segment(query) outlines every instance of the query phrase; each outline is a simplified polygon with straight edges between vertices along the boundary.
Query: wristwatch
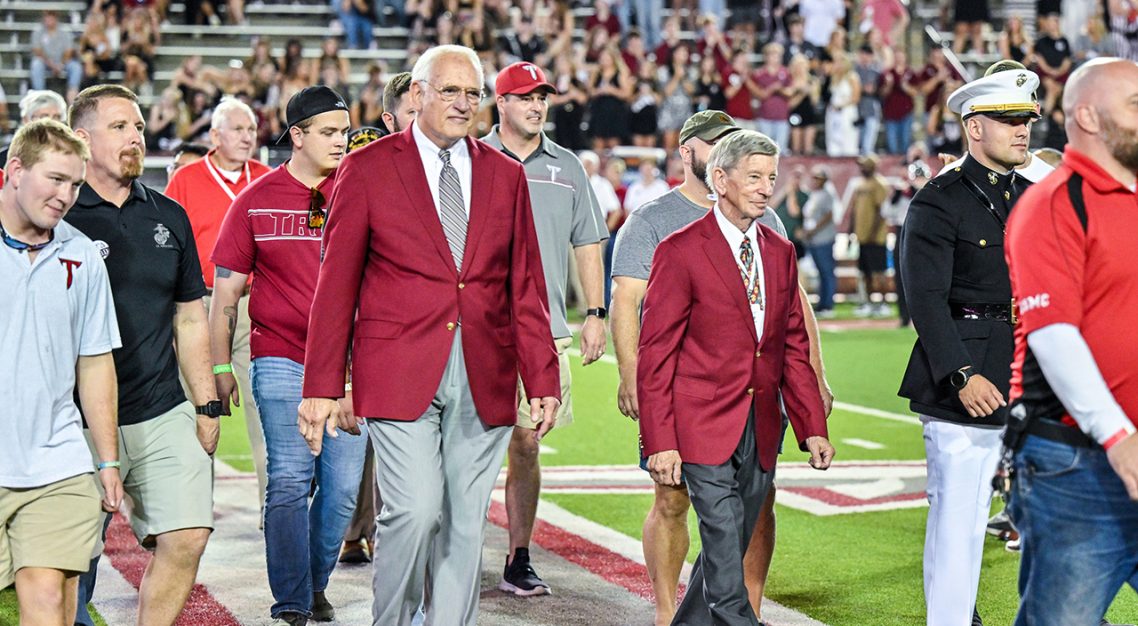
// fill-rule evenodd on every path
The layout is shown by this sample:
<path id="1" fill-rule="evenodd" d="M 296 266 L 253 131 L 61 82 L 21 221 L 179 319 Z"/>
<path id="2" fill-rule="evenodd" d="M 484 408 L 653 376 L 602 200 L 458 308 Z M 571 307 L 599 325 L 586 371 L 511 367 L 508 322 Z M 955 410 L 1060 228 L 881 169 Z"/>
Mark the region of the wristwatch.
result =
<path id="1" fill-rule="evenodd" d="M 607 309 L 603 307 L 599 307 L 597 308 L 591 308 L 586 310 L 586 317 L 591 316 L 595 316 L 599 319 L 605 319 L 607 316 Z"/>
<path id="2" fill-rule="evenodd" d="M 214 400 L 206 403 L 205 405 L 195 406 L 195 412 L 199 415 L 205 416 L 213 418 L 219 418 L 222 414 L 222 404 L 220 400 Z"/>
<path id="3" fill-rule="evenodd" d="M 958 391 L 963 389 L 967 384 L 972 375 L 971 370 L 971 366 L 967 366 L 951 373 L 949 379 L 950 384 Z"/>

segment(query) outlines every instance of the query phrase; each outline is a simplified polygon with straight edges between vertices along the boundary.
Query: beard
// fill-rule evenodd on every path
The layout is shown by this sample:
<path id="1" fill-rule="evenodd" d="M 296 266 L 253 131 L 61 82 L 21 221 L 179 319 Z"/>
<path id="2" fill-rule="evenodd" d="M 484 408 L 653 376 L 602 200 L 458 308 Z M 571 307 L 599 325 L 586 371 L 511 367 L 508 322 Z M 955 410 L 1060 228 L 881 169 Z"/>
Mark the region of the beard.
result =
<path id="1" fill-rule="evenodd" d="M 691 157 L 691 169 L 694 176 L 696 176 L 700 183 L 711 193 L 712 191 L 706 178 L 707 170 L 707 163 L 700 161 L 693 151 Z"/>
<path id="2" fill-rule="evenodd" d="M 121 168 L 121 174 L 124 179 L 136 179 L 140 177 L 144 168 L 143 158 L 144 154 L 140 149 L 128 151 L 120 155 L 119 160 Z"/>
<path id="3" fill-rule="evenodd" d="M 1099 136 L 1115 159 L 1128 170 L 1133 172 L 1138 171 L 1138 130 L 1132 129 L 1125 129 L 1119 126 L 1110 115 L 1100 110 L 1102 130 Z"/>

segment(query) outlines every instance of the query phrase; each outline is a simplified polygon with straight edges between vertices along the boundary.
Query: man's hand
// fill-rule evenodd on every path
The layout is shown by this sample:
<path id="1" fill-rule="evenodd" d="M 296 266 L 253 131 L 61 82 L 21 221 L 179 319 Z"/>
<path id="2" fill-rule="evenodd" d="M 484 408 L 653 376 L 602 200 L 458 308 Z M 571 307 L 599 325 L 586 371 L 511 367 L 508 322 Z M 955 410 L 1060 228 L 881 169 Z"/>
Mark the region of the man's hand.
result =
<path id="1" fill-rule="evenodd" d="M 222 415 L 231 415 L 231 406 L 241 407 L 240 396 L 236 379 L 232 372 L 226 372 L 214 376 L 216 390 L 222 403 Z"/>
<path id="2" fill-rule="evenodd" d="M 588 316 L 583 325 L 581 333 L 581 347 L 582 365 L 586 366 L 600 359 L 606 348 L 606 330 L 604 321 L 595 316 Z"/>
<path id="3" fill-rule="evenodd" d="M 817 470 L 825 470 L 829 468 L 835 453 L 835 449 L 826 437 L 818 436 L 814 436 L 806 439 L 805 443 L 810 455 L 809 463 L 811 467 Z"/>
<path id="4" fill-rule="evenodd" d="M 997 388 L 987 379 L 983 375 L 974 374 L 969 377 L 965 387 L 958 392 L 959 398 L 970 416 L 974 418 L 986 417 L 994 413 L 999 407 L 1006 406 L 1006 402 Z"/>
<path id="5" fill-rule="evenodd" d="M 196 431 L 199 442 L 203 449 L 211 456 L 215 453 L 218 443 L 220 431 L 220 423 L 219 419 L 198 414 L 196 422 Z"/>
<path id="6" fill-rule="evenodd" d="M 639 419 L 639 412 L 635 377 L 626 377 L 622 376 L 618 388 L 618 407 L 621 413 L 626 416 L 635 421 Z"/>
<path id="7" fill-rule="evenodd" d="M 298 426 L 301 434 L 304 438 L 313 456 L 319 455 L 321 451 L 323 438 L 325 433 L 332 437 L 337 437 L 336 429 L 339 422 L 341 410 L 337 400 L 328 398 L 304 398 L 298 408 Z"/>
<path id="8" fill-rule="evenodd" d="M 357 435 L 361 434 L 360 426 L 364 423 L 365 419 L 355 416 L 352 401 L 352 392 L 349 390 L 345 392 L 345 397 L 337 400 L 340 411 L 340 416 L 338 420 L 338 428 L 353 435 Z"/>
<path id="9" fill-rule="evenodd" d="M 110 514 L 117 511 L 122 502 L 123 496 L 123 487 L 119 468 L 115 467 L 103 469 L 98 471 L 98 476 L 103 488 L 102 509 Z"/>
<path id="10" fill-rule="evenodd" d="M 1111 466 L 1121 479 L 1125 486 L 1131 499 L 1138 502 L 1138 433 L 1129 435 L 1111 447 L 1107 454 Z"/>
<path id="11" fill-rule="evenodd" d="M 542 397 L 544 398 L 530 400 L 531 408 L 531 419 L 536 426 L 534 433 L 534 438 L 535 442 L 540 442 L 543 437 L 554 427 L 556 420 L 556 412 L 560 404 L 560 400 L 554 397 Z"/>
<path id="12" fill-rule="evenodd" d="M 819 379 L 819 389 L 824 408 L 826 418 L 829 417 L 832 411 L 834 402 L 834 394 L 825 377 L 821 376 Z"/>
<path id="13" fill-rule="evenodd" d="M 682 461 L 678 450 L 667 450 L 650 455 L 647 462 L 648 469 L 654 481 L 664 486 L 677 486 L 681 485 Z"/>

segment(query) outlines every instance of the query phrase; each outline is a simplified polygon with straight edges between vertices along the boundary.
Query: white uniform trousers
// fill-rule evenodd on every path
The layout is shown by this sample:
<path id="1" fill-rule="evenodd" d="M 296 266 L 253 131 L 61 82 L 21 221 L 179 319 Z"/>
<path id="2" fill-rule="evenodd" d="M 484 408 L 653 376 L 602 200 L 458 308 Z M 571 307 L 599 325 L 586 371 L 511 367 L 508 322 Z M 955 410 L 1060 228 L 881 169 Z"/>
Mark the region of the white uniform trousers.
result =
<path id="1" fill-rule="evenodd" d="M 993 493 L 991 482 L 1000 458 L 1002 427 L 968 426 L 921 414 L 927 458 L 927 494 L 929 506 L 924 553 L 924 584 L 928 626 L 970 626 L 976 600 L 986 527 Z"/>

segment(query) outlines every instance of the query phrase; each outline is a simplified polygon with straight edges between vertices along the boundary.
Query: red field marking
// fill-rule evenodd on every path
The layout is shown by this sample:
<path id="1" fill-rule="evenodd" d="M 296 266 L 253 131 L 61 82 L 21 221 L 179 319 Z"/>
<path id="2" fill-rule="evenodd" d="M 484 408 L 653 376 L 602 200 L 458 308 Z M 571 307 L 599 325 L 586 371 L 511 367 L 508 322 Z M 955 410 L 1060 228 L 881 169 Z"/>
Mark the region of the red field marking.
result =
<path id="1" fill-rule="evenodd" d="M 867 499 L 862 499 L 835 492 L 825 487 L 780 487 L 781 490 L 798 494 L 833 506 L 846 507 L 851 507 L 898 502 L 904 502 L 924 499 L 928 496 L 923 492 L 904 493 Z"/>
<path id="2" fill-rule="evenodd" d="M 115 514 L 107 532 L 105 555 L 113 565 L 131 585 L 138 589 L 147 565 L 151 558 L 149 553 L 140 547 L 129 525 L 121 515 Z M 195 585 L 175 626 L 241 626 L 240 622 L 200 584 Z"/>
<path id="3" fill-rule="evenodd" d="M 545 549 L 649 601 L 654 601 L 654 596 L 645 566 L 629 559 L 591 541 L 538 518 L 534 525 L 533 542 Z M 508 521 L 505 505 L 492 500 L 488 519 L 497 526 L 508 529 Z M 681 583 L 677 595 L 682 598 L 685 586 Z"/>

